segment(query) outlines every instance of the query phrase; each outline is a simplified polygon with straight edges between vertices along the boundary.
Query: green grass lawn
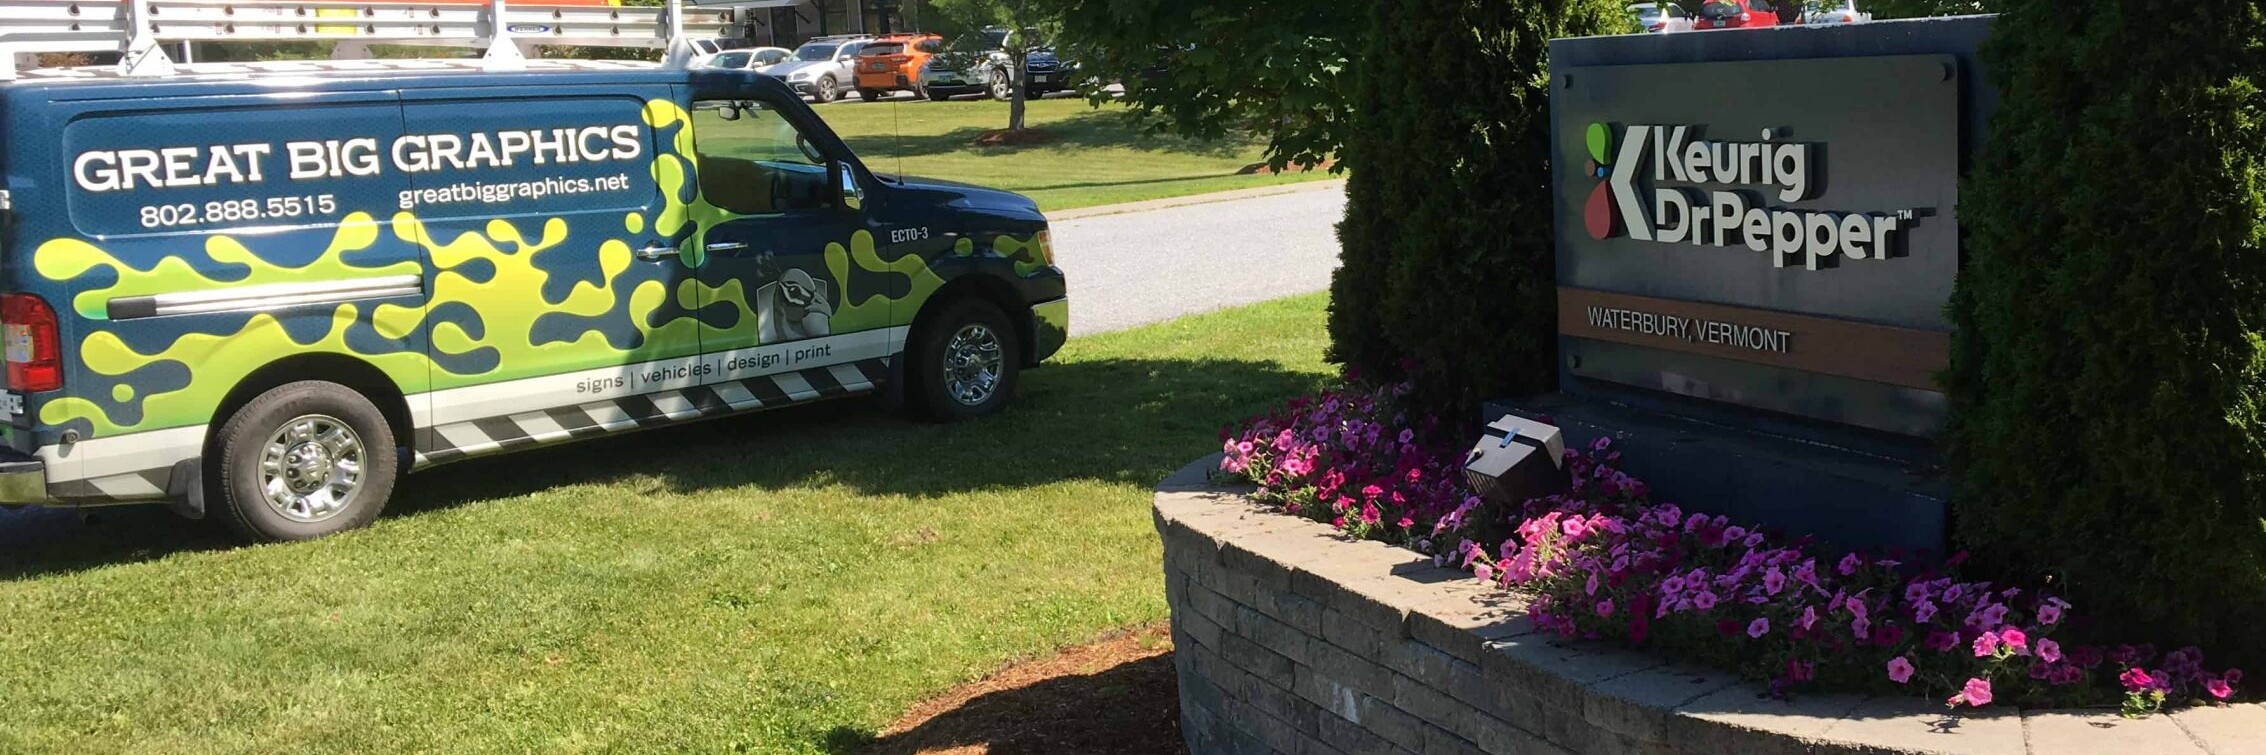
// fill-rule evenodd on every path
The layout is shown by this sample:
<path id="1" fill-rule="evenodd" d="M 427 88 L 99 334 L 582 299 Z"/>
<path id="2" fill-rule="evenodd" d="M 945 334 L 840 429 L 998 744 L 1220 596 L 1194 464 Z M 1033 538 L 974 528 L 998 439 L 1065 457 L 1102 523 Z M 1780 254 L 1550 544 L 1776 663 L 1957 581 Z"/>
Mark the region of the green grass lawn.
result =
<path id="1" fill-rule="evenodd" d="M 1073 341 L 1050 365 L 1027 374 L 1017 406 L 1003 416 L 955 427 L 908 423 L 863 400 L 824 404 L 464 463 L 406 479 L 393 509 L 372 528 L 313 543 L 227 548 L 156 509 L 122 509 L 0 552 L 0 752 L 441 752 L 842 752 L 915 702 L 1010 661 L 1166 615 L 1148 490 L 1162 475 L 1215 447 L 1219 426 L 1324 382 L 1323 296 L 1310 295 Z"/>
<path id="2" fill-rule="evenodd" d="M 816 108 L 873 171 L 947 179 L 1014 191 L 1034 198 L 1044 210 L 1056 210 L 1331 178 L 1327 171 L 1293 172 L 1280 175 L 1235 175 L 1237 169 L 1263 160 L 1261 143 L 1252 141 L 1203 142 L 1146 133 L 1126 118 L 1127 109 L 1112 104 L 1097 110 L 1081 99 L 1048 99 L 1029 102 L 1028 126 L 1051 131 L 1060 138 L 1051 144 L 1028 147 L 976 147 L 972 141 L 983 132 L 1006 127 L 1008 104 L 986 100 L 935 102 L 905 100 L 901 97 L 877 103 L 845 102 Z"/>

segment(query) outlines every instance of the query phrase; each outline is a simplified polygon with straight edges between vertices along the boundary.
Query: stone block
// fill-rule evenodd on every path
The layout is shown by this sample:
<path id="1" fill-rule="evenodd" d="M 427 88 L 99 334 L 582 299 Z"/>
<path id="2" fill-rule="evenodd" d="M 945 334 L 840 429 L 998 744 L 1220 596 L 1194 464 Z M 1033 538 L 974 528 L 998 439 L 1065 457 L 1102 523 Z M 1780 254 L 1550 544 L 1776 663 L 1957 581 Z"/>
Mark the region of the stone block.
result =
<path id="1" fill-rule="evenodd" d="M 1263 530 L 1240 533 L 1222 543 L 1221 562 L 1229 568 L 1249 574 L 1275 589 L 1288 590 L 1291 575 L 1298 566 L 1328 558 L 1334 551 L 1326 545 L 1340 542 L 1328 526 L 1285 514 L 1278 523 Z"/>
<path id="2" fill-rule="evenodd" d="M 1176 633 L 1175 639 L 1176 644 L 1181 642 L 1183 636 L 1204 647 L 1216 650 L 1221 646 L 1222 636 L 1226 631 L 1222 626 L 1208 617 L 1201 611 L 1191 608 L 1186 610 L 1176 610 L 1173 615 L 1173 623 Z"/>
<path id="3" fill-rule="evenodd" d="M 1324 716 L 1319 719 L 1320 728 L 1319 741 L 1348 755 L 1414 755 L 1408 750 L 1398 746 L 1361 725 L 1352 721 L 1334 716 Z"/>
<path id="4" fill-rule="evenodd" d="M 1201 584 L 1191 581 L 1188 591 L 1188 605 L 1194 612 L 1202 615 L 1224 629 L 1233 627 L 1236 604 L 1219 593 Z"/>
<path id="5" fill-rule="evenodd" d="M 1308 648 L 1310 636 L 1251 607 L 1239 605 L 1236 609 L 1236 633 L 1267 649 L 1302 665 L 1310 663 Z"/>
<path id="6" fill-rule="evenodd" d="M 1309 642 L 1310 666 L 1316 674 L 1367 694 L 1390 696 L 1390 672 L 1363 656 L 1359 656 L 1326 642 Z"/>
<path id="7" fill-rule="evenodd" d="M 1579 713 L 1588 687 L 1606 680 L 1661 666 L 1664 662 L 1652 657 L 1594 643 L 1575 643 L 1544 634 L 1531 634 L 1488 643 L 1480 665 L 1488 683 L 1519 697 L 1530 697 L 1544 705 L 1567 707 Z M 1518 723 L 1524 706 L 1515 706 L 1499 711 Z"/>
<path id="8" fill-rule="evenodd" d="M 1389 700 L 1394 707 L 1432 725 L 1437 726 L 1463 739 L 1469 740 L 1475 736 L 1479 711 L 1453 698 L 1444 692 L 1411 677 L 1395 674 L 1393 678 L 1393 693 Z"/>
<path id="9" fill-rule="evenodd" d="M 1939 701 L 1905 698 L 1864 700 L 1825 730 L 1823 751 L 1860 753 L 1880 751 L 1926 753 L 1941 755 L 1986 755 L 2025 752 L 2022 715 L 2005 709 L 1952 713 Z"/>
<path id="10" fill-rule="evenodd" d="M 1863 702 L 1863 698 L 1850 695 L 1804 695 L 1786 699 L 1770 698 L 1753 685 L 1737 684 L 1700 697 L 1677 707 L 1675 718 L 1667 722 L 1667 738 L 1689 753 L 1756 753 L 1760 755 L 1788 755 L 1811 752 L 1807 743 L 1817 740 L 1844 715 Z"/>
<path id="11" fill-rule="evenodd" d="M 2169 718 L 2183 729 L 2191 739 L 2215 755 L 2236 755 L 2240 753 L 2266 753 L 2266 706 L 2255 702 L 2227 706 L 2186 708 L 2168 714 Z"/>
<path id="12" fill-rule="evenodd" d="M 1161 500 L 1165 493 L 1202 493 L 1217 489 L 1212 479 L 1214 472 L 1219 469 L 1225 454 L 1216 452 L 1193 461 L 1176 470 L 1158 483 L 1155 489 Z"/>
<path id="13" fill-rule="evenodd" d="M 1229 700 L 1223 719 L 1235 730 L 1251 736 L 1271 752 L 1284 753 L 1296 753 L 1300 748 L 1300 735 L 1291 724 L 1277 719 L 1253 706 L 1240 701 Z"/>
<path id="14" fill-rule="evenodd" d="M 1258 596 L 1261 592 L 1258 582 L 1249 575 L 1222 567 L 1219 576 L 1207 585 L 1214 591 L 1230 601 L 1243 606 L 1250 606 L 1258 602 Z"/>
<path id="15" fill-rule="evenodd" d="M 1409 634 L 1414 638 L 1468 662 L 1478 664 L 1484 642 L 1529 634 L 1535 629 L 1525 613 L 1526 597 L 1515 594 L 1492 590 L 1473 580 L 1468 584 L 1479 586 L 1479 592 L 1472 593 L 1456 587 L 1452 593 L 1416 606 L 1411 612 L 1407 622 Z"/>
<path id="16" fill-rule="evenodd" d="M 1319 706 L 1299 696 L 1286 688 L 1277 687 L 1255 677 L 1248 677 L 1239 692 L 1244 702 L 1271 716 L 1288 724 L 1302 735 L 1313 736 L 1318 732 L 1317 717 L 1324 714 Z"/>
<path id="17" fill-rule="evenodd" d="M 1320 615 L 1324 609 L 1321 604 L 1309 598 L 1286 590 L 1278 592 L 1262 592 L 1253 607 L 1265 614 L 1309 636 L 1320 636 Z"/>
<path id="18" fill-rule="evenodd" d="M 1712 693 L 1734 686 L 1739 681 L 1730 673 L 1676 665 L 1667 665 L 1606 680 L 1591 686 L 1583 700 L 1583 715 L 1591 725 L 1643 742 L 1670 742 L 1669 722 L 1678 708 Z"/>
<path id="19" fill-rule="evenodd" d="M 1329 643 L 1360 657 L 1376 659 L 1380 657 L 1383 643 L 1381 639 L 1384 631 L 1376 627 L 1352 618 L 1347 613 L 1331 608 L 1324 608 L 1320 618 L 1321 638 Z"/>
<path id="20" fill-rule="evenodd" d="M 1425 730 L 1425 739 L 1422 751 L 1423 755 L 1486 755 L 1483 751 L 1474 743 L 1438 726 L 1427 726 Z"/>
<path id="21" fill-rule="evenodd" d="M 1487 681 L 1478 665 L 1455 659 L 1449 669 L 1450 681 L 1446 688 L 1451 696 L 1483 713 L 1500 718 L 1506 717 L 1505 711 L 1498 709 L 1498 701 L 1494 686 Z"/>
<path id="22" fill-rule="evenodd" d="M 1351 686 L 1306 667 L 1300 667 L 1294 671 L 1294 680 L 1292 691 L 1297 697 L 1312 704 L 1326 714 L 1323 718 L 1333 717 L 1348 720 L 1358 718 L 1358 701 L 1360 692 Z"/>
<path id="23" fill-rule="evenodd" d="M 1355 722 L 1404 750 L 1419 751 L 1423 748 L 1423 730 L 1425 722 L 1391 704 L 1389 700 L 1364 694 L 1357 699 L 1358 718 Z"/>
<path id="24" fill-rule="evenodd" d="M 1235 634 L 1227 634 L 1222 636 L 1221 657 L 1232 665 L 1278 687 L 1289 688 L 1293 683 L 1293 669 L 1296 665 L 1291 660 L 1248 639 Z"/>
<path id="25" fill-rule="evenodd" d="M 1401 674 L 1408 676 L 1444 693 L 1450 690 L 1453 683 L 1453 669 L 1459 664 L 1469 666 L 1476 672 L 1477 666 L 1465 662 L 1426 643 L 1413 639 L 1384 643 L 1379 657 L 1382 665 Z"/>
<path id="26" fill-rule="evenodd" d="M 2127 753 L 2145 753 L 2149 755 L 2207 755 L 2207 751 L 2190 739 L 2180 725 L 2168 716 L 2159 715 L 2140 719 L 2125 719 L 2112 710 L 2091 711 L 2040 711 L 2023 714 L 2023 733 L 2031 753 L 2058 755 L 2123 755 Z"/>
<path id="27" fill-rule="evenodd" d="M 1570 751 L 1552 744 L 1538 734 L 1524 729 L 1502 720 L 1483 716 L 1478 723 L 1476 744 L 1489 755 L 1570 755 Z"/>

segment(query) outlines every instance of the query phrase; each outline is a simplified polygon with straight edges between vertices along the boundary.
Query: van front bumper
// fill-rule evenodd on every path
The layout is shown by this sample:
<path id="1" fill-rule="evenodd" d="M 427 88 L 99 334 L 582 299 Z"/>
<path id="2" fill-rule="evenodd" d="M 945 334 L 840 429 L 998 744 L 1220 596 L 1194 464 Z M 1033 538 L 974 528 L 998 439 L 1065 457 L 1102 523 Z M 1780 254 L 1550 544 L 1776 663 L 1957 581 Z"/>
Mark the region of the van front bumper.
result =
<path id="1" fill-rule="evenodd" d="M 1034 343 L 1031 358 L 1033 364 L 1051 357 L 1063 346 L 1067 339 L 1069 326 L 1069 307 L 1067 297 L 1032 305 Z"/>
<path id="2" fill-rule="evenodd" d="M 49 498 L 43 460 L 9 449 L 0 449 L 0 504 L 41 504 L 49 502 Z"/>

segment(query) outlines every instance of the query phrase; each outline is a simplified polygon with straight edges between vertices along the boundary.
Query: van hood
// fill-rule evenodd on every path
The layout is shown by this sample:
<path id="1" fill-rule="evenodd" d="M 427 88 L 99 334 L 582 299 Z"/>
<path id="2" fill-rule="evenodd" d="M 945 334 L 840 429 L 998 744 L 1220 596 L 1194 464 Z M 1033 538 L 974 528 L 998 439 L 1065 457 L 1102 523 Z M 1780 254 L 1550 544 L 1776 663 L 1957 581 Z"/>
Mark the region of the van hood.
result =
<path id="1" fill-rule="evenodd" d="M 892 191 L 907 203 L 962 209 L 1043 222 L 1044 217 L 1033 200 L 1016 193 L 941 179 L 898 175 L 889 177 L 893 182 Z"/>

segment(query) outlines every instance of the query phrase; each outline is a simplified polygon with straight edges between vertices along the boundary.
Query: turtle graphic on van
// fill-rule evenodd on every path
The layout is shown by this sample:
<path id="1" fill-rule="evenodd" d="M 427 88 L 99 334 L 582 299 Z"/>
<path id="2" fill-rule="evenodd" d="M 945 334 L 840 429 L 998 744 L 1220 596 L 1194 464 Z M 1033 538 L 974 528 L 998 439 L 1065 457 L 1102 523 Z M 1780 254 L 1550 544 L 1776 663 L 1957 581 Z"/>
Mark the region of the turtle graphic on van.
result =
<path id="1" fill-rule="evenodd" d="M 997 413 L 1013 397 L 1020 372 L 1053 355 L 1067 336 L 1068 298 L 1039 210 L 1015 194 L 872 172 L 785 83 L 752 72 L 605 61 L 530 60 L 508 73 L 474 61 L 179 65 L 160 77 L 110 69 L 31 71 L 0 83 L 7 221 L 0 229 L 0 332 L 6 367 L 0 405 L 0 503 L 65 506 L 166 502 L 190 516 L 214 516 L 250 540 L 308 539 L 368 523 L 383 510 L 399 474 L 478 456 L 838 397 L 875 394 L 944 422 Z"/>

